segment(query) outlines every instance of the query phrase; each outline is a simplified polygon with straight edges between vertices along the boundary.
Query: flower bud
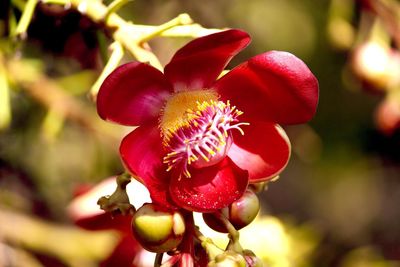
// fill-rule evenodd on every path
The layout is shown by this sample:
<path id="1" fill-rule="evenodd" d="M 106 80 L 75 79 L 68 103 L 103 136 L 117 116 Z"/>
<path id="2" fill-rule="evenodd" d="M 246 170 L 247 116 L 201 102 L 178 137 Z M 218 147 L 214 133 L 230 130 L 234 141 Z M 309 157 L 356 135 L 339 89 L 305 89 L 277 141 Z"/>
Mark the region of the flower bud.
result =
<path id="1" fill-rule="evenodd" d="M 148 251 L 159 253 L 170 251 L 177 247 L 182 241 L 185 230 L 185 225 L 183 217 L 179 212 L 166 210 L 152 203 L 147 203 L 137 210 L 132 219 L 132 228 L 133 234 L 138 242 Z"/>
<path id="2" fill-rule="evenodd" d="M 215 257 L 215 259 L 209 262 L 207 266 L 208 267 L 246 267 L 246 262 L 245 258 L 241 255 L 233 251 L 225 251 L 224 253 L 219 255 Z"/>
<path id="3" fill-rule="evenodd" d="M 253 191 L 248 189 L 240 198 L 227 207 L 221 209 L 222 215 L 226 217 L 230 222 L 237 230 L 242 228 L 248 225 L 254 220 L 258 213 L 260 208 L 260 204 L 257 195 Z M 207 225 L 216 231 L 221 232 L 228 232 L 224 224 L 215 213 L 204 213 L 203 218 Z"/>

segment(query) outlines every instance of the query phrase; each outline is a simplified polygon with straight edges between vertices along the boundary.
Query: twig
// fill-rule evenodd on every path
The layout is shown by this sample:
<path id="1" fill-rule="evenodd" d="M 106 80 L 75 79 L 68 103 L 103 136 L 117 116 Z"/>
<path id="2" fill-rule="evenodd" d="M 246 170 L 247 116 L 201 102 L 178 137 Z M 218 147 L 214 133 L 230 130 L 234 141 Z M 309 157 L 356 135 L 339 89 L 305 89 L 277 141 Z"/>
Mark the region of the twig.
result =
<path id="1" fill-rule="evenodd" d="M 185 14 L 181 14 L 177 17 L 161 25 L 156 27 L 150 32 L 147 35 L 143 33 L 140 39 L 140 42 L 146 42 L 159 35 L 167 30 L 177 26 L 180 25 L 185 25 L 193 23 L 193 22 L 189 15 L 184 13 Z"/>
<path id="2" fill-rule="evenodd" d="M 11 116 L 10 97 L 10 91 L 7 79 L 6 70 L 3 57 L 0 50 L 0 130 L 8 127 L 11 121 Z"/>
<path id="3" fill-rule="evenodd" d="M 156 56 L 148 48 L 146 41 L 156 36 L 170 36 L 181 37 L 185 36 L 192 37 L 196 37 L 212 33 L 218 31 L 217 29 L 206 29 L 197 24 L 193 24 L 191 18 L 186 14 L 182 14 L 168 22 L 159 26 L 137 25 L 127 21 L 122 18 L 114 12 L 109 12 L 112 6 L 108 7 L 99 1 L 81 0 L 41 0 L 45 4 L 60 4 L 67 5 L 77 10 L 88 17 L 94 22 L 102 25 L 105 30 L 111 33 L 114 40 L 118 42 L 138 60 L 144 62 L 148 62 L 158 69 L 162 69 L 161 64 Z M 118 2 L 125 3 L 122 0 Z M 115 6 L 118 6 L 116 2 Z"/>
<path id="4" fill-rule="evenodd" d="M 107 11 L 105 15 L 104 16 L 104 21 L 107 21 L 109 16 L 113 13 L 115 13 L 122 7 L 130 1 L 133 1 L 131 0 L 115 0 L 107 7 Z"/>
<path id="5" fill-rule="evenodd" d="M 23 39 L 26 38 L 27 33 L 26 33 L 30 22 L 31 22 L 34 11 L 38 2 L 38 0 L 28 0 L 26 4 L 20 20 L 17 26 L 15 33 L 16 36 Z"/>
<path id="6" fill-rule="evenodd" d="M 155 259 L 154 263 L 154 267 L 160 267 L 162 264 L 163 254 L 165 253 L 157 253 Z"/>
<path id="7" fill-rule="evenodd" d="M 97 80 L 96 81 L 93 85 L 90 91 L 90 95 L 93 101 L 97 98 L 97 94 L 101 86 L 101 85 L 107 76 L 116 68 L 123 57 L 124 51 L 122 46 L 119 42 L 115 42 L 110 45 L 111 55 L 109 59 Z"/>

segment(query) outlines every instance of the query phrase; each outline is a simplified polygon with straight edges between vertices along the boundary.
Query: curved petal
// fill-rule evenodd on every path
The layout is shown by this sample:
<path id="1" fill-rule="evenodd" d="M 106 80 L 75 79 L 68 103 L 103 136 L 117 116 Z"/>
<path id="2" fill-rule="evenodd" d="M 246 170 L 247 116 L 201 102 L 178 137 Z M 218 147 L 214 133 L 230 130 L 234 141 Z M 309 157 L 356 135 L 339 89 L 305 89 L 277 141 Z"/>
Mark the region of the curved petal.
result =
<path id="1" fill-rule="evenodd" d="M 212 85 L 231 59 L 234 56 L 247 46 L 250 41 L 248 33 L 235 29 L 225 31 L 212 34 L 193 40 L 176 52 L 170 62 L 165 68 L 165 74 L 174 86 L 175 91 L 208 88 Z"/>
<path id="2" fill-rule="evenodd" d="M 219 163 L 209 167 L 198 169 L 192 168 L 191 171 L 192 178 L 179 178 L 179 176 L 172 175 L 170 190 L 173 200 L 180 206 L 191 211 L 202 212 L 211 212 L 222 208 L 228 205 L 242 196 L 247 187 L 248 181 L 248 173 L 238 167 L 227 157 Z"/>
<path id="3" fill-rule="evenodd" d="M 233 162 L 241 168 L 248 171 L 250 183 L 255 182 L 260 182 L 268 180 L 279 174 L 284 168 L 289 160 L 291 148 L 289 140 L 283 129 L 277 124 L 261 122 L 251 122 L 250 125 L 243 128 L 245 133 L 242 137 L 241 133 L 233 132 L 233 143 L 227 155 L 233 160 Z"/>
<path id="4" fill-rule="evenodd" d="M 305 63 L 290 53 L 277 51 L 271 51 L 252 58 L 248 61 L 240 65 L 221 78 L 213 87 L 220 93 L 222 100 L 229 100 L 241 110 L 244 112 L 243 117 L 249 117 L 253 119 L 264 120 L 282 124 L 293 124 L 306 122 L 314 116 L 318 101 L 318 82 Z"/>
<path id="5" fill-rule="evenodd" d="M 143 182 L 149 191 L 151 199 L 156 203 L 168 208 L 176 208 L 173 201 L 170 198 L 168 194 L 168 190 L 170 179 L 170 173 L 166 171 L 166 167 L 162 160 L 164 153 L 161 139 L 159 131 L 155 123 L 151 123 L 139 127 L 125 137 L 121 142 L 120 151 L 121 157 L 125 165 L 131 173 Z"/>
<path id="6" fill-rule="evenodd" d="M 165 101 L 172 91 L 172 87 L 162 73 L 148 64 L 136 62 L 132 62 L 123 65 L 114 70 L 104 81 L 97 96 L 97 107 L 98 113 L 102 119 L 116 122 L 120 124 L 133 126 L 141 124 L 158 116 Z"/>

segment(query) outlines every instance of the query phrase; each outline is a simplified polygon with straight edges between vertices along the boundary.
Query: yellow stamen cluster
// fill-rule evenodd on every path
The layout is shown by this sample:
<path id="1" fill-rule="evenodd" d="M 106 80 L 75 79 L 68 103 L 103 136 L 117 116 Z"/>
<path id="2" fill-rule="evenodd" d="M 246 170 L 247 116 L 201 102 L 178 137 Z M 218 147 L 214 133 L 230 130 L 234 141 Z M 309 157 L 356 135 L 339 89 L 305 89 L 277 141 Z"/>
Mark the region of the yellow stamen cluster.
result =
<path id="1" fill-rule="evenodd" d="M 240 127 L 249 124 L 244 122 L 239 123 L 237 117 L 244 113 L 231 106 L 229 102 L 225 103 L 217 100 L 213 91 L 204 90 L 202 96 L 208 96 L 208 99 L 203 101 L 198 99 L 194 102 L 190 97 L 188 100 L 188 93 L 198 96 L 198 92 L 189 92 L 179 93 L 174 97 L 172 102 L 168 102 L 164 116 L 168 115 L 171 121 L 163 117 L 161 121 L 160 127 L 162 131 L 164 144 L 168 152 L 164 159 L 164 163 L 168 164 L 167 172 L 176 167 L 184 177 L 191 177 L 188 166 L 192 164 L 196 167 L 205 167 L 215 164 L 224 158 L 231 142 L 231 136 L 228 132 L 232 129 L 237 129 L 241 134 L 245 134 Z M 167 109 L 171 107 L 177 108 L 174 113 Z M 186 110 L 182 111 L 182 103 L 186 103 Z M 178 106 L 172 106 L 173 103 Z M 181 114 L 180 118 L 176 117 Z M 175 113 L 175 117 L 171 116 Z"/>
<path id="2" fill-rule="evenodd" d="M 160 119 L 160 127 L 164 143 L 168 143 L 168 141 L 177 130 L 185 126 L 188 126 L 193 119 L 193 113 L 188 111 L 197 110 L 198 103 L 218 99 L 218 94 L 213 90 L 195 90 L 189 91 L 179 92 L 173 95 L 167 102 L 162 112 L 162 115 Z"/>

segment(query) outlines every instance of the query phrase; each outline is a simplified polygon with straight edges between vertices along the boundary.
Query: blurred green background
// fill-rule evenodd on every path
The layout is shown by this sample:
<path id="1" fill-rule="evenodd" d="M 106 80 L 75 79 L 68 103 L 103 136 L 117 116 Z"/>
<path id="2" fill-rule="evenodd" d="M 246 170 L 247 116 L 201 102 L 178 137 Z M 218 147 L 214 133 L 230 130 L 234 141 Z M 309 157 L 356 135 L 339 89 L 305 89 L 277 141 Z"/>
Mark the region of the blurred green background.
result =
<path id="1" fill-rule="evenodd" d="M 123 7 L 119 12 L 122 17 L 135 23 L 155 25 L 161 24 L 182 13 L 188 13 L 197 23 L 210 28 L 242 28 L 252 36 L 252 44 L 234 59 L 228 67 L 234 66 L 250 57 L 268 50 L 285 50 L 293 53 L 306 62 L 318 79 L 320 86 L 320 101 L 316 117 L 307 125 L 285 127 L 292 142 L 293 150 L 291 161 L 279 180 L 270 184 L 267 191 L 262 193 L 262 214 L 275 216 L 290 229 L 297 229 L 301 239 L 307 239 L 312 245 L 304 259 L 292 261 L 289 266 L 328 266 L 357 267 L 400 266 L 400 134 L 396 131 L 388 136 L 378 131 L 374 122 L 375 109 L 385 95 L 366 92 L 349 70 L 350 56 L 361 30 L 359 24 L 363 12 L 360 2 L 317 0 L 167 0 L 136 0 Z M 41 4 L 36 9 L 26 40 L 17 42 L 10 40 L 7 28 L 12 22 L 11 13 L 20 18 L 19 1 L 0 0 L 0 61 L 10 69 L 7 75 L 11 110 L 11 123 L 0 130 L 0 260 L 0 266 L 70 266 L 74 252 L 66 259 L 50 250 L 7 232 L 12 230 L 4 225 L 14 225 L 13 231 L 23 231 L 18 228 L 27 226 L 18 220 L 35 218 L 69 230 L 74 229 L 65 211 L 74 194 L 74 189 L 80 184 L 95 183 L 123 171 L 118 155 L 119 140 L 130 129 L 102 122 L 87 94 L 102 68 L 99 43 L 109 42 L 99 26 L 72 10 Z M 159 38 L 150 41 L 150 45 L 163 64 L 167 63 L 174 52 L 190 38 Z M 35 264 L 7 265 L 6 257 L 13 255 L 26 255 Z M 54 236 L 53 246 L 62 246 L 68 235 Z M 94 254 L 83 258 L 95 266 L 101 255 Z M 340 19 L 346 27 L 332 23 Z M 40 81 L 33 83 L 28 77 L 34 77 Z M 85 231 L 83 239 L 91 239 Z M 44 87 L 46 96 L 40 95 Z M 124 61 L 133 60 L 125 56 Z"/>

